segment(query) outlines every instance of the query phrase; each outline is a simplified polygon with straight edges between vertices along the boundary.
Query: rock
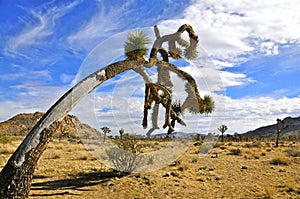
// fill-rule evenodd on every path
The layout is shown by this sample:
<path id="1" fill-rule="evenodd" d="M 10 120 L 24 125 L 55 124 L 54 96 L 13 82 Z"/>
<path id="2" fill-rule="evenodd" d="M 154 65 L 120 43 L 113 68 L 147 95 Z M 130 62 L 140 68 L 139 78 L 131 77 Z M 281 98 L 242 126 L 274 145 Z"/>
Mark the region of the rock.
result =
<path id="1" fill-rule="evenodd" d="M 217 180 L 219 180 L 217 181 L 222 180 L 222 177 L 218 176 L 214 179 Z"/>
<path id="2" fill-rule="evenodd" d="M 214 168 L 209 168 L 208 170 L 210 171 L 214 171 Z"/>
<path id="3" fill-rule="evenodd" d="M 169 177 L 170 176 L 170 172 L 169 174 L 168 172 L 164 174 L 163 177 Z"/>
<path id="4" fill-rule="evenodd" d="M 147 180 L 145 183 L 145 184 L 150 186 L 152 184 L 150 180 Z"/>
<path id="5" fill-rule="evenodd" d="M 198 178 L 197 181 L 203 182 L 206 181 L 202 178 Z"/>
<path id="6" fill-rule="evenodd" d="M 198 169 L 200 170 L 206 170 L 207 168 L 207 166 L 203 166 Z"/>
<path id="7" fill-rule="evenodd" d="M 179 175 L 179 173 L 175 172 L 171 172 L 171 175 L 174 177 L 178 177 Z"/>
<path id="8" fill-rule="evenodd" d="M 106 185 L 110 187 L 111 187 L 115 185 L 113 182 L 110 182 Z"/>
<path id="9" fill-rule="evenodd" d="M 138 174 L 134 176 L 137 178 L 141 178 L 141 174 Z"/>
<path id="10" fill-rule="evenodd" d="M 286 172 L 286 170 L 284 169 L 279 169 L 279 172 Z"/>
<path id="11" fill-rule="evenodd" d="M 149 177 L 145 176 L 144 175 L 143 179 L 149 181 L 150 181 Z"/>
<path id="12" fill-rule="evenodd" d="M 247 166 L 242 166 L 241 170 L 242 169 L 245 169 L 243 170 L 248 169 Z"/>
<path id="13" fill-rule="evenodd" d="M 218 158 L 220 156 L 218 155 L 220 154 L 216 153 L 212 155 L 211 158 Z"/>

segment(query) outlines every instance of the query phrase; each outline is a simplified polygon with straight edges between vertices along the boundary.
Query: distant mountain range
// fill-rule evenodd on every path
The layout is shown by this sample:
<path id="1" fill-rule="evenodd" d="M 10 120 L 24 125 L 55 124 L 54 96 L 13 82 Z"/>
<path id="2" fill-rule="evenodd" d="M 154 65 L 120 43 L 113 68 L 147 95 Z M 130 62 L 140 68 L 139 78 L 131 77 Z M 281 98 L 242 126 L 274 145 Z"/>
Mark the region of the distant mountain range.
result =
<path id="1" fill-rule="evenodd" d="M 10 135 L 23 136 L 29 133 L 33 126 L 37 123 L 44 113 L 38 112 L 34 113 L 25 113 L 19 114 L 3 122 L 0 122 L 0 135 Z M 90 135 L 95 134 L 101 133 L 100 132 L 86 124 L 80 122 L 76 116 L 71 115 L 67 115 L 61 123 L 61 125 L 58 129 L 55 135 L 56 136 L 78 137 L 78 130 L 85 133 Z M 283 136 L 300 136 L 300 117 L 293 118 L 291 117 L 286 117 L 283 121 L 290 126 L 283 131 Z M 266 126 L 262 127 L 249 131 L 242 135 L 249 136 L 276 136 L 277 131 L 276 124 Z M 197 133 L 188 134 L 180 132 L 175 132 L 171 134 L 171 136 L 180 137 L 186 137 L 195 136 Z M 167 135 L 163 133 L 161 134 L 153 134 L 154 137 L 164 137 Z"/>
<path id="2" fill-rule="evenodd" d="M 24 136 L 28 134 L 33 127 L 40 119 L 43 115 L 45 113 L 37 112 L 35 113 L 22 113 L 15 116 L 3 122 L 0 122 L 0 135 L 5 135 Z M 83 133 L 91 135 L 92 134 L 96 134 L 100 133 L 100 132 L 86 124 L 80 122 L 78 118 L 72 115 L 68 115 L 61 121 L 60 125 L 54 133 L 54 136 L 59 137 L 74 137 L 72 138 L 78 137 L 78 131 L 80 131 L 82 136 Z"/>
<path id="3" fill-rule="evenodd" d="M 282 136 L 286 137 L 289 136 L 300 136 L 300 117 L 294 117 L 296 118 L 288 117 L 287 117 L 283 119 L 283 120 L 286 125 L 289 125 L 289 127 L 283 131 Z M 277 132 L 277 130 L 276 123 L 274 124 L 258 128 L 254 130 L 246 132 L 246 133 L 242 135 L 250 136 L 276 136 Z"/>

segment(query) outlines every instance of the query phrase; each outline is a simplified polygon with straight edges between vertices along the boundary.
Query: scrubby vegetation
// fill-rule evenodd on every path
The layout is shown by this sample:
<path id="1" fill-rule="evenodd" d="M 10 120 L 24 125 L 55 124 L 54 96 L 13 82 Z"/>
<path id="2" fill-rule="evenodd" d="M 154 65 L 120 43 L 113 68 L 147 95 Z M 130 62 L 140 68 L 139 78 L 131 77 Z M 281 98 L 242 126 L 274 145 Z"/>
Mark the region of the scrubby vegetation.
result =
<path id="1" fill-rule="evenodd" d="M 130 173 L 139 163 L 151 164 L 151 157 L 144 158 L 143 154 L 160 149 L 173 140 L 169 138 L 145 138 L 138 136 L 132 136 L 124 134 L 120 137 L 108 137 L 120 150 L 107 152 L 115 162 L 115 168 L 109 168 L 89 154 L 78 138 L 73 138 L 74 142 L 66 138 L 56 138 L 52 140 L 39 162 L 34 177 L 30 198 L 43 198 L 47 197 L 60 198 L 141 198 L 145 197 L 162 198 L 168 197 L 173 198 L 199 198 L 200 194 L 204 198 L 298 198 L 300 191 L 299 181 L 300 177 L 299 169 L 300 163 L 299 158 L 300 144 L 297 140 L 293 141 L 285 141 L 277 149 L 274 142 L 256 139 L 249 142 L 227 141 L 225 135 L 223 143 L 218 141 L 213 149 L 206 143 L 204 137 L 195 136 L 195 140 L 191 144 L 186 152 L 175 160 L 170 165 L 150 173 Z M 7 138 L 9 142 L 0 143 L 0 167 L 2 167 L 18 145 L 20 138 L 11 136 Z M 206 154 L 198 154 L 206 150 Z"/>

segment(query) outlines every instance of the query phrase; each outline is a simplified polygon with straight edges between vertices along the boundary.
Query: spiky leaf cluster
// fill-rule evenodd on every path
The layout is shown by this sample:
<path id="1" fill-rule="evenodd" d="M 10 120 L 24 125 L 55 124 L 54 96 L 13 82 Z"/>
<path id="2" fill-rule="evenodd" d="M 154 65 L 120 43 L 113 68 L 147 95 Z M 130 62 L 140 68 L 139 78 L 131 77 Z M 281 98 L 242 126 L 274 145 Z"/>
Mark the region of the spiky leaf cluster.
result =
<path id="1" fill-rule="evenodd" d="M 196 58 L 197 58 L 198 54 L 197 49 L 188 48 L 184 50 L 184 57 L 188 59 L 188 60 L 192 60 Z"/>
<path id="2" fill-rule="evenodd" d="M 204 97 L 205 110 L 204 113 L 208 114 L 213 112 L 215 109 L 215 104 L 213 100 L 210 96 L 206 95 Z"/>
<path id="3" fill-rule="evenodd" d="M 130 60 L 136 60 L 146 55 L 148 50 L 146 46 L 148 44 L 151 42 L 150 38 L 142 31 L 138 30 L 128 34 L 127 39 L 127 40 L 125 43 L 124 48 L 126 57 Z"/>
<path id="4" fill-rule="evenodd" d="M 203 113 L 207 114 L 212 113 L 215 109 L 215 105 L 213 100 L 210 96 L 206 95 L 205 95 L 203 100 L 204 106 L 202 106 L 199 110 L 198 106 L 197 108 L 193 107 L 189 108 L 189 112 L 195 114 L 203 114 Z"/>
<path id="5" fill-rule="evenodd" d="M 172 109 L 175 113 L 177 116 L 183 115 L 182 114 L 182 105 L 180 100 L 177 100 L 173 102 L 172 105 Z"/>

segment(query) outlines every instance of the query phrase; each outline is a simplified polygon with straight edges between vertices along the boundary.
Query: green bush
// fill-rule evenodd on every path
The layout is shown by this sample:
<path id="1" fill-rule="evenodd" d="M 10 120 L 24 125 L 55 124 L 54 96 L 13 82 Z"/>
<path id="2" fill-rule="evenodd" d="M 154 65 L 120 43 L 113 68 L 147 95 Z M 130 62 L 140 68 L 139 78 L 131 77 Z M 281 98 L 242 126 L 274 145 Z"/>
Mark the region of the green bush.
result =
<path id="1" fill-rule="evenodd" d="M 3 144 L 8 144 L 12 142 L 12 138 L 10 136 L 0 135 L 0 143 Z"/>

